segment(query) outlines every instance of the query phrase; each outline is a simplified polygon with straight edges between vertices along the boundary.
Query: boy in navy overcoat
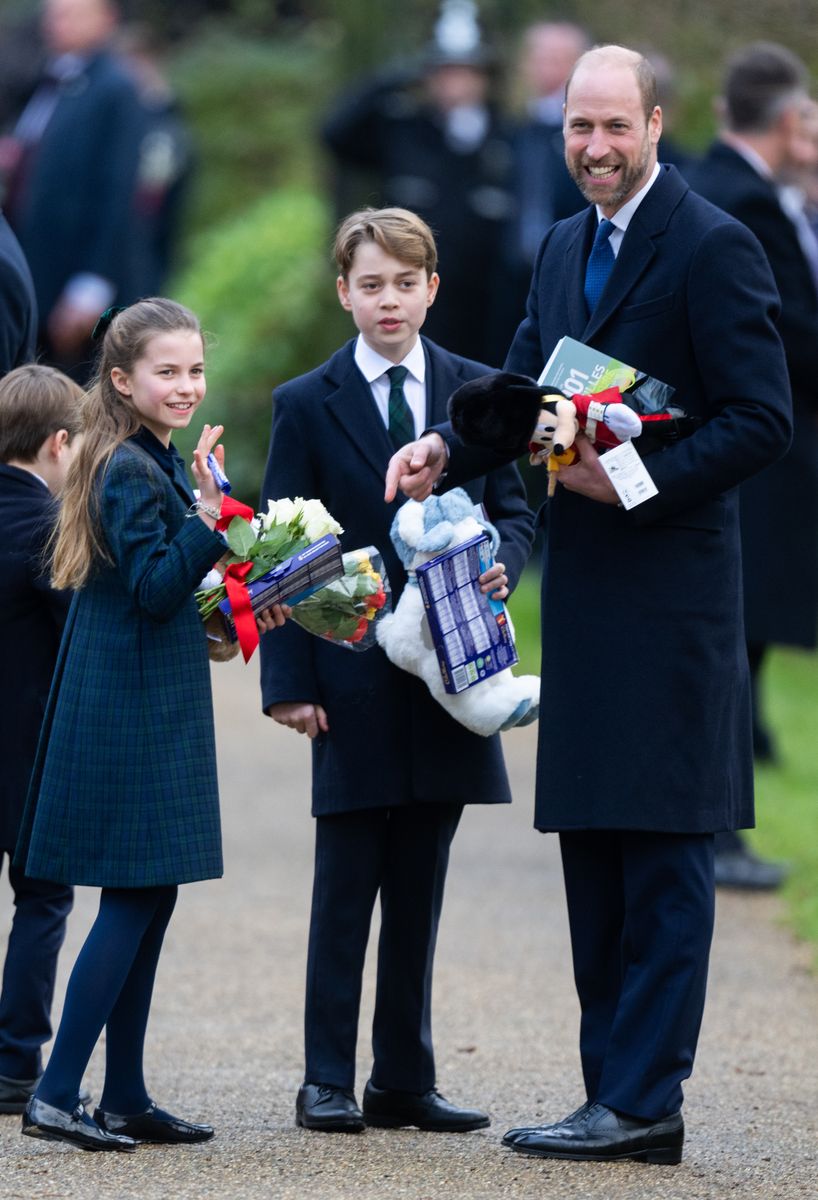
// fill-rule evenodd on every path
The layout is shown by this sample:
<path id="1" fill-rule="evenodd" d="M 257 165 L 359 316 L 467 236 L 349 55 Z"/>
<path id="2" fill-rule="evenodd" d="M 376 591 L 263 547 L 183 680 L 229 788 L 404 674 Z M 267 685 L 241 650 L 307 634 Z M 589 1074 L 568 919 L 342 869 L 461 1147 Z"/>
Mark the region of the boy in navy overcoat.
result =
<path id="1" fill-rule="evenodd" d="M 297 1123 L 325 1130 L 359 1130 L 368 1124 L 462 1131 L 489 1123 L 485 1114 L 449 1105 L 437 1092 L 430 1020 L 432 964 L 450 844 L 465 803 L 505 803 L 511 799 L 498 737 L 478 738 L 450 719 L 419 680 L 393 667 L 378 646 L 360 655 L 342 651 L 292 626 L 281 631 L 279 646 L 261 645 L 263 711 L 312 738 L 316 859 L 306 998 L 306 1074 L 297 1102 Z M 341 304 L 352 314 L 361 333 L 316 370 L 276 389 L 270 456 L 261 501 L 288 495 L 320 498 L 343 527 L 345 549 L 374 544 L 381 553 L 397 600 L 407 578 L 388 535 L 397 505 L 384 503 L 382 478 L 394 446 L 389 430 L 390 368 L 406 366 L 404 394 L 416 432 L 445 417 L 448 396 L 462 383 L 486 372 L 486 366 L 452 355 L 417 334 L 437 288 L 434 240 L 424 221 L 403 209 L 383 209 L 352 214 L 340 227 L 336 244 Z M 503 595 L 516 583 L 529 552 L 533 524 L 517 469 L 506 465 L 469 486 L 474 500 L 483 502 L 502 539 L 498 557 L 504 564 L 484 586 Z M 372 912 L 379 892 L 382 918 L 373 1037 L 374 1063 L 360 1111 L 353 1093 L 361 978 Z"/>
<path id="2" fill-rule="evenodd" d="M 60 642 L 72 594 L 51 588 L 45 566 L 45 547 L 57 515 L 54 494 L 60 491 L 76 447 L 81 423 L 79 386 L 50 367 L 32 364 L 11 371 L 0 384 L 0 526 L 4 530 L 0 552 L 0 627 L 3 631 L 6 689 L 4 718 L 0 725 L 0 858 L 7 855 L 9 880 L 14 892 L 15 914 L 8 940 L 0 999 L 0 1112 L 22 1112 L 42 1070 L 41 1046 L 51 1035 L 50 1014 L 58 956 L 74 894 L 68 885 L 33 878 L 11 863 Z"/>

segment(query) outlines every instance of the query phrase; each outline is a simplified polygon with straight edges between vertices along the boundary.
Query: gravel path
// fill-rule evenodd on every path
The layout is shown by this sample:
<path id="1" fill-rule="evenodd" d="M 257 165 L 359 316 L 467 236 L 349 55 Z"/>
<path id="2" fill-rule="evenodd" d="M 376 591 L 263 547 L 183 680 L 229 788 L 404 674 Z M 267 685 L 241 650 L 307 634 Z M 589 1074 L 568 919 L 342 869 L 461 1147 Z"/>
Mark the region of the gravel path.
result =
<path id="1" fill-rule="evenodd" d="M 308 1134 L 293 1125 L 293 1105 L 302 1070 L 302 998 L 312 851 L 307 741 L 274 726 L 258 713 L 256 666 L 234 662 L 214 668 L 226 850 L 225 880 L 183 888 L 159 972 L 147 1051 L 148 1083 L 159 1103 L 219 1127 L 213 1142 L 185 1150 L 141 1147 L 135 1155 L 88 1154 L 19 1137 L 19 1117 L 0 1117 L 0 1197 L 27 1200 L 195 1200 L 214 1197 L 241 1200 L 451 1200 L 686 1200 L 757 1197 L 815 1200 L 818 1188 L 818 981 L 808 972 L 806 952 L 784 931 L 776 898 L 720 896 L 709 996 L 695 1077 L 687 1085 L 685 1160 L 679 1168 L 547 1162 L 512 1154 L 498 1144 L 505 1129 L 524 1120 L 562 1117 L 582 1100 L 576 1044 L 578 1012 L 572 985 L 556 840 L 530 828 L 535 733 L 525 729 L 505 736 L 516 804 L 468 811 L 455 841 L 437 960 L 435 1030 L 440 1088 L 448 1097 L 489 1109 L 491 1129 L 461 1136 L 371 1130 L 359 1136 Z M 93 916 L 97 893 L 82 889 L 69 926 L 57 994 Z M 369 968 L 364 998 L 357 1093 L 367 1077 L 373 977 Z M 98 1096 L 103 1062 L 97 1051 L 87 1081 Z M 3 931 L 12 911 L 5 881 L 0 898 Z M 366 730 L 361 731 L 362 787 L 377 782 L 366 779 Z"/>

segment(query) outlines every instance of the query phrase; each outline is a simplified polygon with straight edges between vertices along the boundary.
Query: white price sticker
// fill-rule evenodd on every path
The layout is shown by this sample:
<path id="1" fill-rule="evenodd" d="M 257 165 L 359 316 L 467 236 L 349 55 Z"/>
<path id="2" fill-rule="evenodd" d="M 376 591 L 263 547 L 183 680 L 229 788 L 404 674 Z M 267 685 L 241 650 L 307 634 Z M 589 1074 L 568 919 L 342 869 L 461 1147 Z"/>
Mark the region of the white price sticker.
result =
<path id="1" fill-rule="evenodd" d="M 658 490 L 647 470 L 633 443 L 629 441 L 623 443 L 600 456 L 600 463 L 611 481 L 624 508 L 629 510 L 658 494 Z"/>

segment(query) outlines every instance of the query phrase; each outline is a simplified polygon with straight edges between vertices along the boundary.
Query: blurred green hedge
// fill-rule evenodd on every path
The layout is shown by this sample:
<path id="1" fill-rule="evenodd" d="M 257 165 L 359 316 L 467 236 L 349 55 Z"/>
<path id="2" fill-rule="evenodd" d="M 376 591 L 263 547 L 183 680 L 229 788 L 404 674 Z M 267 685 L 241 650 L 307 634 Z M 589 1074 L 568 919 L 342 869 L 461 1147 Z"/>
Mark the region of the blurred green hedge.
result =
<path id="1" fill-rule="evenodd" d="M 255 506 L 267 455 L 271 415 L 270 392 L 280 383 L 319 364 L 353 331 L 337 300 L 329 256 L 332 216 L 325 201 L 311 191 L 289 186 L 262 198 L 237 216 L 196 237 L 191 247 L 191 265 L 176 279 L 173 294 L 197 314 L 208 337 L 207 370 L 208 394 L 195 423 L 174 441 L 188 458 L 204 422 L 225 424 L 226 467 L 238 497 Z"/>

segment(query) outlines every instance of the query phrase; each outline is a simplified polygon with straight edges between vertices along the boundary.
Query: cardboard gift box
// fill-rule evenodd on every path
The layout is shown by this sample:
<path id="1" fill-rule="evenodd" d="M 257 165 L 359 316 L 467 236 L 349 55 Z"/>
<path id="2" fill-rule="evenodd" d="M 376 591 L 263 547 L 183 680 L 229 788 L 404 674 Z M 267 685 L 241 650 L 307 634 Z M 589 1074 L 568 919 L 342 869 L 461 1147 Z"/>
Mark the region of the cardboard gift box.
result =
<path id="1" fill-rule="evenodd" d="M 491 544 L 487 535 L 479 535 L 445 551 L 417 567 L 416 574 L 446 693 L 456 694 L 517 663 L 518 658 L 505 604 L 491 599 L 480 591 L 478 577 L 494 563 Z"/>
<path id="2" fill-rule="evenodd" d="M 257 579 L 245 585 L 254 614 L 276 603 L 281 603 L 293 606 L 327 584 L 341 577 L 344 571 L 340 542 L 333 534 L 327 534 Z M 238 639 L 229 599 L 225 598 L 218 605 L 229 641 L 234 642 Z"/>

